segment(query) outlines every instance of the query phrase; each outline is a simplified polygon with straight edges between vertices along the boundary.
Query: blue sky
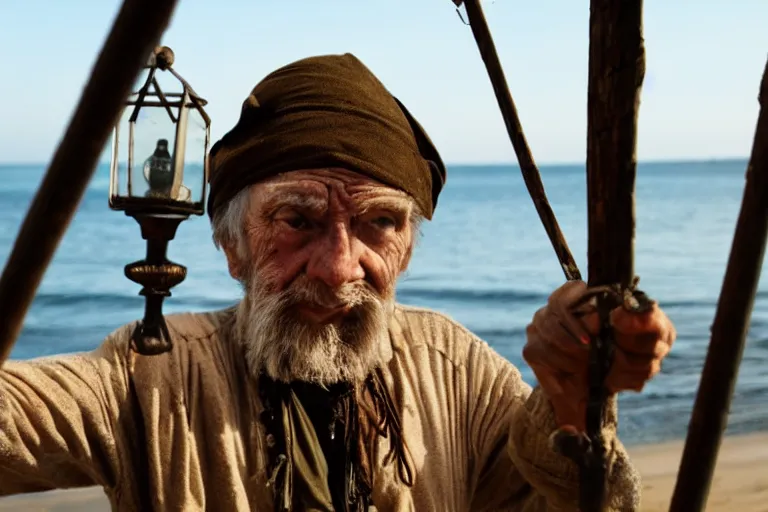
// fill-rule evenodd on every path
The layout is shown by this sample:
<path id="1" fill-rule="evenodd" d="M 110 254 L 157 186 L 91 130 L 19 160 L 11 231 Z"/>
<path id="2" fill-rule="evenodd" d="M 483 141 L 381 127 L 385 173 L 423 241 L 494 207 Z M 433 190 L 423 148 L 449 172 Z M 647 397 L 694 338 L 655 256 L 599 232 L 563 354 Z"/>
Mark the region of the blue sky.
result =
<path id="1" fill-rule="evenodd" d="M 352 52 L 367 64 L 422 122 L 449 163 L 491 163 L 516 161 L 469 27 L 461 23 L 450 0 L 219 0 L 181 0 L 172 24 L 162 42 L 174 48 L 177 68 L 210 103 L 213 138 L 218 138 L 235 123 L 243 98 L 265 74 L 284 64 L 309 55 Z M 649 0 L 644 3 L 647 71 L 641 108 L 638 151 L 640 160 L 739 157 L 749 154 L 758 109 L 757 96 L 760 77 L 768 52 L 768 0 Z M 116 0 L 7 0 L 0 3 L 0 162 L 49 162 L 120 4 Z M 583 162 L 585 157 L 588 24 L 587 0 L 496 0 L 483 3 L 534 157 L 541 163 Z"/>

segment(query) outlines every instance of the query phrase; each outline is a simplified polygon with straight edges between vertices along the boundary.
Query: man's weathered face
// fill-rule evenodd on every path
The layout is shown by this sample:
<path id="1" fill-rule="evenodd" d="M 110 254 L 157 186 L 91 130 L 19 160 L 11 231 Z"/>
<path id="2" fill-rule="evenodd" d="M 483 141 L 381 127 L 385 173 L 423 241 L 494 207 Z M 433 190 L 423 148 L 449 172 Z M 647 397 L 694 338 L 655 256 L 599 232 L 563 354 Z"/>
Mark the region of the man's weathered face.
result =
<path id="1" fill-rule="evenodd" d="M 397 278 L 408 264 L 414 240 L 413 203 L 406 194 L 354 173 L 342 170 L 312 170 L 287 173 L 251 187 L 250 206 L 244 220 L 245 247 L 240 250 L 225 247 L 232 275 L 245 284 L 246 296 L 238 316 L 239 331 L 246 344 L 249 363 L 280 380 L 307 380 L 326 384 L 340 380 L 361 380 L 378 363 L 380 347 L 387 337 L 387 319 L 393 305 Z"/>

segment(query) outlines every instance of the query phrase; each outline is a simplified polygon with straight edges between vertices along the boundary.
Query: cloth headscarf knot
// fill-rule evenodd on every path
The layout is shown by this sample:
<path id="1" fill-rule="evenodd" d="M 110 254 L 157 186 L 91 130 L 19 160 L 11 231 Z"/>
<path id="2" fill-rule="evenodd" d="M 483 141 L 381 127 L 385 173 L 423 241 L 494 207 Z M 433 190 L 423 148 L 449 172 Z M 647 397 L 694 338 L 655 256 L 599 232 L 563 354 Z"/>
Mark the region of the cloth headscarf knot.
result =
<path id="1" fill-rule="evenodd" d="M 243 189 L 266 178 L 289 171 L 338 167 L 357 172 L 405 192 L 412 196 L 424 216 L 430 220 L 446 178 L 446 170 L 437 150 L 424 130 L 401 102 L 391 95 L 369 69 L 352 54 L 311 57 L 294 62 L 271 73 L 258 84 L 244 102 L 238 123 L 212 147 L 210 154 L 208 212 L 210 217 Z"/>

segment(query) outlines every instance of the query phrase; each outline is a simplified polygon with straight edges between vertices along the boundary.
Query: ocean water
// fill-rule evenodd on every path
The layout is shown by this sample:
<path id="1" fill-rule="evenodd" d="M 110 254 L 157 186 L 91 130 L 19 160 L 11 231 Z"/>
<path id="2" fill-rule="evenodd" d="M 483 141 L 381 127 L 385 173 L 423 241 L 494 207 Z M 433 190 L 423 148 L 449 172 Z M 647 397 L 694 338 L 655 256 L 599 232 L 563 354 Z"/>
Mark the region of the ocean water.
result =
<path id="1" fill-rule="evenodd" d="M 684 437 L 709 340 L 709 336 L 742 195 L 746 161 L 710 162 L 641 164 L 638 171 L 636 265 L 643 290 L 659 301 L 678 327 L 678 339 L 661 373 L 642 393 L 625 393 L 620 398 L 620 435 L 627 445 Z M 516 166 L 452 166 L 433 222 L 427 223 L 409 271 L 398 284 L 399 301 L 447 312 L 490 343 L 497 351 L 517 365 L 530 383 L 535 379 L 521 358 L 525 326 L 553 289 L 565 281 Z M 98 171 L 44 279 L 11 357 L 18 359 L 94 349 L 110 331 L 143 315 L 143 299 L 138 296 L 139 287 L 123 277 L 123 265 L 144 257 L 144 245 L 135 221 L 107 207 L 108 171 L 104 165 Z M 166 302 L 165 312 L 211 310 L 237 302 L 241 291 L 228 274 L 223 255 L 214 248 L 206 216 L 185 221 L 170 246 L 169 258 L 188 267 L 188 277 Z M 761 281 L 730 418 L 729 433 L 768 430 L 768 276 Z M 584 166 L 542 167 L 542 176 L 551 203 L 579 265 L 586 277 L 586 190 Z M 0 166 L 0 262 L 4 264 L 22 220 L 44 172 L 44 166 L 5 166 Z"/>

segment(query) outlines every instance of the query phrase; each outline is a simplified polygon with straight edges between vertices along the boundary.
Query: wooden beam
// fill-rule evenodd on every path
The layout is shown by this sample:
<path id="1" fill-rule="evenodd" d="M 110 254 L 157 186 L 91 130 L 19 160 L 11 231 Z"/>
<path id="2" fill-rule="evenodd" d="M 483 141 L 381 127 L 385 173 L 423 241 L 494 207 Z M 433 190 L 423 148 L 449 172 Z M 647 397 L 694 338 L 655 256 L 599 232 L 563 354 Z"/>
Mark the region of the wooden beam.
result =
<path id="1" fill-rule="evenodd" d="M 587 159 L 588 247 L 588 286 L 616 286 L 617 291 L 624 292 L 632 287 L 634 279 L 633 259 L 635 230 L 636 135 L 641 88 L 645 72 L 645 55 L 642 24 L 642 0 L 590 0 L 589 42 Z M 606 472 L 605 445 L 601 434 L 607 393 L 604 382 L 612 363 L 613 349 L 612 329 L 609 318 L 610 311 L 618 305 L 615 298 L 605 294 L 597 296 L 597 304 L 601 319 L 601 332 L 591 344 L 589 371 L 589 398 L 586 414 L 586 431 L 589 449 L 579 462 L 581 467 L 581 511 L 586 512 L 603 510 Z"/>

